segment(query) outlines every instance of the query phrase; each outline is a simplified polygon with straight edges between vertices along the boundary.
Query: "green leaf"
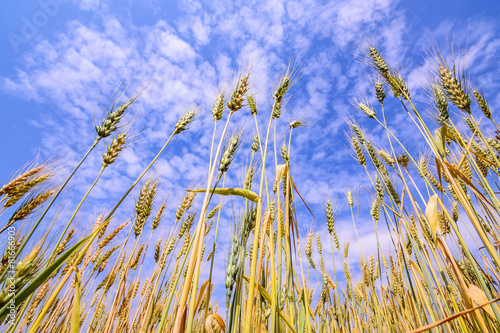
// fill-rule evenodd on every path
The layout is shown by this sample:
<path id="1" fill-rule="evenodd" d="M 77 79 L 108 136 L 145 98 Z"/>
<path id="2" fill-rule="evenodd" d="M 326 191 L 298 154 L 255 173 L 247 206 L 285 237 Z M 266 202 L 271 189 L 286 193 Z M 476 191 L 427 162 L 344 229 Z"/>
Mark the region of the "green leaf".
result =
<path id="1" fill-rule="evenodd" d="M 86 243 L 93 234 L 92 234 L 82 239 L 59 257 L 50 265 L 45 269 L 36 277 L 23 289 L 18 293 L 10 300 L 0 309 L 0 319 L 2 319 L 6 316 L 9 311 L 8 306 L 10 302 L 12 302 L 17 305 L 21 304 L 24 301 L 31 295 L 43 284 L 49 279 L 51 275 L 55 272 L 77 251 Z M 99 229 L 94 232 L 95 233 L 99 231 Z"/>
<path id="2" fill-rule="evenodd" d="M 240 196 L 257 203 L 259 198 L 257 194 L 255 192 L 248 190 L 240 188 L 216 188 L 213 192 L 214 194 L 225 195 L 231 195 Z M 187 190 L 190 192 L 201 193 L 206 192 L 206 189 L 199 189 L 195 190 Z"/>
<path id="3" fill-rule="evenodd" d="M 301 332 L 305 332 L 305 322 L 306 316 L 305 297 L 305 292 L 303 288 L 302 293 L 301 302 L 299 316 L 298 327 L 299 327 L 298 331 Z"/>
<path id="4" fill-rule="evenodd" d="M 81 276 L 79 271 L 76 267 L 75 270 L 75 288 L 73 304 L 72 320 L 71 327 L 71 332 L 74 333 L 78 333 L 80 330 L 80 316 L 81 294 Z"/>
<path id="5" fill-rule="evenodd" d="M 435 139 L 436 147 L 439 153 L 443 158 L 445 155 L 446 148 L 445 143 L 445 139 L 447 131 L 446 126 L 442 126 L 442 127 L 437 129 L 435 132 Z"/>

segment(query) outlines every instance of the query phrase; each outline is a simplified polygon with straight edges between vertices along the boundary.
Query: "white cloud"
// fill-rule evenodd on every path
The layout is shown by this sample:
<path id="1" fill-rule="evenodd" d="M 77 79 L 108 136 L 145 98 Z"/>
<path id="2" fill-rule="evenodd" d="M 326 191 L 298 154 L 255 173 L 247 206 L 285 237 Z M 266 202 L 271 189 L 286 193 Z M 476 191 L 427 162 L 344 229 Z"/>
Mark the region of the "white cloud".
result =
<path id="1" fill-rule="evenodd" d="M 196 39 L 199 44 L 206 45 L 210 40 L 210 33 L 211 29 L 209 25 L 205 24 L 203 24 L 200 18 L 196 17 L 194 21 L 191 25 L 192 32 Z"/>
<path id="2" fill-rule="evenodd" d="M 180 62 L 192 60 L 195 56 L 195 53 L 191 46 L 173 33 L 169 31 L 162 31 L 164 27 L 160 22 L 160 26 L 156 28 L 159 30 L 149 36 L 153 39 L 151 39 L 147 42 L 151 43 L 150 47 L 156 48 L 157 47 L 160 54 L 165 57 L 175 62 Z"/>
<path id="3" fill-rule="evenodd" d="M 100 0 L 82 0 L 78 2 L 80 6 L 80 8 L 86 10 L 97 9 L 98 6 L 100 2 Z"/>

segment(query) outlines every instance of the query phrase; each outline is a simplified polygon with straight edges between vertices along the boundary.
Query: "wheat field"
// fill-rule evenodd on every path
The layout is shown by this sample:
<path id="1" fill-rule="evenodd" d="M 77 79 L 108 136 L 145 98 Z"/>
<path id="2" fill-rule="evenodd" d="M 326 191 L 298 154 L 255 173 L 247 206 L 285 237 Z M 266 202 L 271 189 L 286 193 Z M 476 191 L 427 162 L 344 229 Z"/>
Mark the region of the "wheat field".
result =
<path id="1" fill-rule="evenodd" d="M 419 332 L 500 332 L 499 286 L 500 262 L 499 248 L 500 226 L 499 176 L 500 158 L 500 131 L 481 89 L 471 85 L 467 73 L 438 53 L 433 56 L 433 67 L 426 91 L 411 91 L 404 77 L 389 65 L 374 45 L 365 49 L 365 59 L 371 68 L 375 105 L 361 99 L 352 102 L 354 114 L 345 124 L 350 153 L 366 173 L 367 188 L 347 190 L 342 199 L 356 229 L 360 222 L 354 213 L 363 202 L 355 202 L 355 191 L 364 191 L 371 199 L 369 217 L 373 223 L 372 238 L 378 243 L 381 228 L 391 231 L 391 250 L 364 253 L 359 261 L 349 258 L 349 243 L 342 239 L 343 230 L 335 224 L 339 206 L 325 197 L 323 215 L 316 218 L 327 226 L 329 243 L 313 230 L 305 236 L 299 232 L 298 205 L 308 208 L 301 195 L 302 186 L 294 181 L 293 134 L 306 124 L 299 119 L 287 123 L 284 143 L 277 142 L 277 129 L 287 100 L 300 73 L 291 65 L 277 82 L 272 96 L 261 96 L 250 93 L 253 71 L 242 71 L 231 91 L 220 92 L 212 105 L 213 136 L 204 185 L 178 191 L 185 194 L 174 213 L 165 214 L 166 201 L 158 195 L 161 182 L 153 164 L 187 131 L 196 130 L 192 125 L 199 120 L 200 107 L 187 111 L 176 123 L 168 140 L 131 186 L 122 189 L 123 197 L 95 219 L 91 232 L 83 233 L 80 208 L 106 169 L 111 168 L 124 149 L 134 141 L 130 126 L 122 126 L 123 119 L 140 99 L 144 89 L 121 102 L 116 98 L 96 127 L 96 138 L 64 182 L 56 182 L 60 161 L 29 163 L 0 189 L 3 249 L 0 265 L 0 313 L 2 332 Z M 102 167 L 69 219 L 61 219 L 54 201 L 78 185 L 66 186 L 89 156 L 105 144 Z M 219 250 L 217 236 L 220 228 L 230 228 L 226 216 L 234 214 L 225 200 L 236 201 L 244 207 L 232 225 L 224 281 L 213 281 L 214 253 Z M 412 147 L 406 147 L 387 124 L 385 106 L 390 98 L 391 112 L 402 114 L 420 138 Z M 374 143 L 369 132 L 359 124 L 362 118 L 384 134 L 384 142 Z M 134 195 L 133 215 L 126 221 L 117 220 L 115 215 Z M 234 119 L 248 118 L 246 126 L 258 135 L 251 137 L 247 128 L 233 130 Z M 246 170 L 231 170 L 235 155 L 245 156 Z M 225 182 L 228 171 L 246 175 L 240 184 Z M 260 109 L 259 98 L 272 100 L 271 109 Z M 58 236 L 52 242 L 40 226 L 46 226 Z M 226 294 L 214 293 L 214 284 L 224 284 Z M 259 128 L 262 119 L 267 127 Z"/>

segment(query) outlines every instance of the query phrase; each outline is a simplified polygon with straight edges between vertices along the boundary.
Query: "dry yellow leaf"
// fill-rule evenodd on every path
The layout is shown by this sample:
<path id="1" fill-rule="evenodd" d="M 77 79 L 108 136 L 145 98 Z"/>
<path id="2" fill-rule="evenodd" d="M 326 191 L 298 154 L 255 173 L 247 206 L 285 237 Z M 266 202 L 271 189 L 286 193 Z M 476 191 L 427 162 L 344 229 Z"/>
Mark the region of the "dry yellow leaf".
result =
<path id="1" fill-rule="evenodd" d="M 478 287 L 472 284 L 470 284 L 468 289 L 467 290 L 467 294 L 473 301 L 479 305 L 486 303 L 489 301 L 484 291 Z M 487 305 L 482 308 L 491 316 L 494 317 L 494 313 L 492 308 L 491 305 Z"/>
<path id="2" fill-rule="evenodd" d="M 276 175 L 275 182 L 279 184 L 281 182 L 286 171 L 286 164 L 281 164 L 276 167 Z"/>
<path id="3" fill-rule="evenodd" d="M 213 323 L 212 319 L 215 319 L 217 323 L 217 324 L 222 330 L 222 332 L 225 332 L 225 324 L 222 318 L 216 313 L 210 315 L 206 318 L 204 323 L 205 331 L 209 333 L 213 333 L 212 325 Z"/>
<path id="4" fill-rule="evenodd" d="M 222 330 L 224 333 L 226 329 L 225 324 L 222 318 L 216 313 L 214 313 L 213 316 Z"/>
<path id="5" fill-rule="evenodd" d="M 212 321 L 213 315 L 209 315 L 205 320 L 204 324 L 205 328 L 205 331 L 208 333 L 213 333 L 212 325 Z"/>
<path id="6" fill-rule="evenodd" d="M 425 214 L 427 220 L 433 237 L 435 237 L 437 231 L 438 223 L 438 208 L 437 210 L 438 202 L 439 198 L 437 194 L 434 194 L 429 200 L 426 207 Z"/>

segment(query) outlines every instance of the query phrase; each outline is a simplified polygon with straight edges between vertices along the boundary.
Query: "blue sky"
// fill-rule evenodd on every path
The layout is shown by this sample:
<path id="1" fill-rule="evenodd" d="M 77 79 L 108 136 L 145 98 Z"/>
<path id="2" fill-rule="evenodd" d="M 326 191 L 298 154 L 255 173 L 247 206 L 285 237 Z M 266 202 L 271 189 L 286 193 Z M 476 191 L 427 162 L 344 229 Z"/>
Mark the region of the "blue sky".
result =
<path id="1" fill-rule="evenodd" d="M 325 229 L 323 210 L 326 199 L 338 197 L 338 205 L 345 208 L 345 191 L 366 184 L 367 176 L 349 154 L 345 137 L 345 118 L 352 113 L 366 128 L 371 128 L 368 120 L 358 115 L 349 101 L 358 97 L 374 101 L 369 78 L 371 71 L 360 57 L 367 43 L 376 45 L 391 65 L 402 69 L 416 102 L 424 102 L 430 62 L 426 60 L 426 52 L 435 43 L 446 52 L 450 40 L 467 52 L 465 59 L 475 83 L 482 88 L 494 112 L 499 109 L 500 61 L 500 5 L 495 1 L 407 1 L 385 0 L 317 1 L 171 1 L 41 0 L 0 3 L 0 12 L 5 13 L 0 23 L 0 136 L 1 141 L 0 182 L 6 182 L 19 167 L 39 154 L 42 160 L 51 156 L 60 157 L 68 168 L 76 163 L 94 139 L 93 120 L 101 116 L 103 107 L 115 88 L 126 79 L 130 84 L 130 93 L 151 80 L 149 90 L 132 108 L 140 116 L 132 126 L 138 134 L 136 143 L 127 149 L 113 168 L 109 169 L 83 208 L 92 215 L 104 210 L 123 192 L 123 184 L 130 184 L 156 153 L 170 133 L 178 116 L 190 108 L 201 104 L 203 113 L 195 128 L 180 135 L 155 168 L 163 179 L 162 195 L 169 195 L 171 208 L 175 207 L 183 195 L 182 189 L 202 181 L 206 172 L 212 124 L 209 110 L 218 92 L 229 85 L 230 80 L 240 68 L 253 66 L 252 88 L 263 113 L 268 112 L 272 89 L 291 58 L 301 69 L 301 77 L 291 90 L 292 96 L 283 115 L 283 126 L 295 118 L 304 119 L 310 125 L 296 130 L 292 147 L 295 163 L 294 180 L 317 217 L 316 221 L 305 212 L 299 215 L 302 234 L 311 229 Z M 418 138 L 399 108 L 389 105 L 390 127 L 409 145 Z M 101 159 L 98 148 L 76 177 L 75 194 L 83 194 L 96 175 Z M 337 226 L 343 242 L 355 239 L 350 220 L 341 215 Z M 237 185 L 243 177 L 242 167 L 246 161 L 237 158 L 227 181 Z M 371 222 L 359 229 L 363 244 L 374 245 Z M 247 110 L 240 113 L 234 127 L 247 123 L 248 138 L 254 137 Z M 378 128 L 369 132 L 376 142 L 383 134 Z M 77 195 L 65 197 L 70 203 L 80 199 Z M 249 138 L 242 149 L 247 149 L 251 142 Z M 359 220 L 371 221 L 368 214 Z M 369 201 L 360 208 L 368 209 Z"/>

